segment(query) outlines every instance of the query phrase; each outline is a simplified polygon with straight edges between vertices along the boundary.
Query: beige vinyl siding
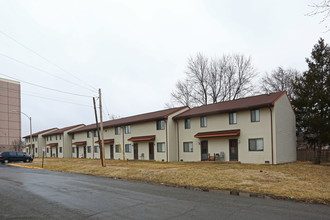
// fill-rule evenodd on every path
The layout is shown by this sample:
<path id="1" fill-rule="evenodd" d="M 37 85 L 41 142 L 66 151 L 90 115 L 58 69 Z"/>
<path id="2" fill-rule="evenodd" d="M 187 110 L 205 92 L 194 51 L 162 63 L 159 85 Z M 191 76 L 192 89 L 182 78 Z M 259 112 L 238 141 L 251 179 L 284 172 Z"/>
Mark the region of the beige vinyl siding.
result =
<path id="1" fill-rule="evenodd" d="M 229 125 L 229 114 L 225 113 L 213 115 L 207 115 L 207 127 L 200 127 L 200 117 L 195 117 L 191 118 L 191 129 L 184 129 L 184 119 L 179 120 L 179 144 L 180 160 L 187 161 L 201 161 L 201 149 L 200 142 L 203 140 L 208 140 L 208 151 L 213 157 L 213 153 L 225 152 L 225 161 L 229 161 L 229 139 L 238 139 L 238 160 L 243 163 L 264 163 L 268 160 L 271 164 L 270 137 L 270 114 L 268 108 L 262 108 L 260 111 L 260 122 L 251 122 L 250 114 L 250 110 L 240 111 L 237 112 L 237 123 Z M 194 138 L 194 135 L 200 132 L 204 132 L 224 130 L 231 130 L 234 129 L 241 129 L 240 136 L 228 137 L 206 138 Z M 256 152 L 249 151 L 248 144 L 248 139 L 253 138 L 264 138 L 264 151 Z M 183 142 L 193 142 L 194 152 L 183 152 Z"/>
<path id="2" fill-rule="evenodd" d="M 276 163 L 280 163 L 291 162 L 296 161 L 296 135 L 295 116 L 290 103 L 287 96 L 283 95 L 275 104 L 274 109 L 274 125 L 275 127 L 274 132 L 274 136 L 275 156 L 274 156 Z"/>

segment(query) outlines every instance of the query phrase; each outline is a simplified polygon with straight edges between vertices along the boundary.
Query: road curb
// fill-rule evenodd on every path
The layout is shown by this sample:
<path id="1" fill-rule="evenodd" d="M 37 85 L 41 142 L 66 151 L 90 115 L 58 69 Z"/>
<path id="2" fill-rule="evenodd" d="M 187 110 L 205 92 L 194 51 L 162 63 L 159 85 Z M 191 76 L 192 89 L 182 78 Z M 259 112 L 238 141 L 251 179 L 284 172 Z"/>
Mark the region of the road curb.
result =
<path id="1" fill-rule="evenodd" d="M 35 167 L 29 166 L 16 164 L 10 163 L 8 163 L 8 165 L 13 166 L 21 167 L 33 169 L 43 169 L 45 168 Z"/>

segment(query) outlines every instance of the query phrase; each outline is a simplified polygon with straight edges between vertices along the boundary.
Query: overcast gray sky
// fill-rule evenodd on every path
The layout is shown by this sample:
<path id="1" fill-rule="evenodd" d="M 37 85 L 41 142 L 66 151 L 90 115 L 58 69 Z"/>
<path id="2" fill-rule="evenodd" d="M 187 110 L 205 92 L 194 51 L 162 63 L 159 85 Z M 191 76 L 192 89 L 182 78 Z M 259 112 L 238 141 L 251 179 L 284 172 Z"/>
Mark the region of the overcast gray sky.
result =
<path id="1" fill-rule="evenodd" d="M 278 66 L 294 68 L 300 71 L 306 70 L 305 58 L 310 56 L 313 46 L 322 36 L 328 44 L 330 31 L 326 33 L 325 23 L 320 24 L 321 16 L 311 17 L 305 15 L 312 10 L 308 5 L 319 1 L 293 0 L 242 0 L 238 1 L 224 0 L 169 0 L 159 1 L 79 0 L 0 0 L 0 66 L 0 73 L 25 81 L 68 92 L 91 96 L 97 95 L 90 86 L 102 89 L 104 100 L 105 120 L 109 119 L 107 114 L 116 114 L 122 117 L 164 109 L 164 103 L 170 101 L 170 92 L 174 89 L 176 81 L 183 78 L 188 57 L 200 52 L 207 56 L 220 56 L 226 53 L 240 53 L 251 57 L 260 77 Z M 22 82 L 22 111 L 32 117 L 34 132 L 53 127 L 63 127 L 81 123 L 87 124 L 94 123 L 94 115 L 92 105 L 92 98 L 75 96 L 39 88 Z M 4 33 L 61 67 L 68 73 L 62 71 L 4 35 Z M 29 134 L 29 120 L 22 115 L 22 136 Z M 18 62 L 33 65 L 36 69 Z M 59 102 L 52 99 L 65 101 L 70 103 Z M 74 74 L 77 78 L 67 73 Z"/>

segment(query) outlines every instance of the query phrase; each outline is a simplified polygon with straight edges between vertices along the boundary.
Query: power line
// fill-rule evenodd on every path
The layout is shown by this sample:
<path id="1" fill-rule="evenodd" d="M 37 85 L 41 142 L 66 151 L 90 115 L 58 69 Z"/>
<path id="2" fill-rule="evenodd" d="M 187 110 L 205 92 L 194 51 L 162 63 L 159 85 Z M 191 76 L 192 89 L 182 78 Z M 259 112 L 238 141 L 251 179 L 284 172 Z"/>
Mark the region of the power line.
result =
<path id="1" fill-rule="evenodd" d="M 50 75 L 54 77 L 62 80 L 74 85 L 81 87 L 85 89 L 88 89 L 89 91 L 96 92 L 90 89 L 80 85 L 80 84 L 75 83 L 63 78 L 58 76 L 55 74 L 49 72 L 40 68 L 34 66 L 23 62 L 19 60 L 6 55 L 2 53 L 0 53 L 0 55 L 5 57 L 11 60 L 19 63 L 29 67 L 38 71 L 43 72 Z"/>
<path id="2" fill-rule="evenodd" d="M 71 102 L 61 100 L 52 98 L 46 97 L 35 95 L 24 93 L 22 91 L 23 96 L 24 95 L 35 97 L 44 99 L 54 101 L 73 104 L 75 105 L 79 105 L 82 106 L 89 107 L 93 108 L 93 106 L 83 104 Z"/>
<path id="3" fill-rule="evenodd" d="M 65 73 L 69 74 L 83 83 L 88 86 L 92 88 L 94 93 L 97 89 L 89 84 L 82 80 L 81 79 L 70 72 L 65 70 L 65 69 L 61 67 L 55 63 L 46 58 L 30 48 L 26 46 L 22 43 L 18 41 L 9 35 L 0 30 L 0 33 L 4 35 L 5 36 L 18 44 L 24 48 L 28 50 L 36 55 L 46 61 L 52 65 L 56 67 Z"/>
<path id="4" fill-rule="evenodd" d="M 8 78 L 14 79 L 14 80 L 22 82 L 28 84 L 39 87 L 41 88 L 50 90 L 62 93 L 73 95 L 84 97 L 87 97 L 92 98 L 92 96 L 83 95 L 69 92 L 63 91 L 56 89 L 51 88 L 43 86 L 33 83 L 21 80 L 7 75 L 2 73 L 0 73 L 0 75 L 2 75 Z"/>

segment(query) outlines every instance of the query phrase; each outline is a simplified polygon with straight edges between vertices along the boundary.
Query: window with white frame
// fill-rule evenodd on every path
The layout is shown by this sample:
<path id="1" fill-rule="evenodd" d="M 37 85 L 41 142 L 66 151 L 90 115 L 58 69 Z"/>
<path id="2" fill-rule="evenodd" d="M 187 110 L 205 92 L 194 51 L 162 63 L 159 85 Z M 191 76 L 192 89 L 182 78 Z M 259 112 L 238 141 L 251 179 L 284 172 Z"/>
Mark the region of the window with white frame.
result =
<path id="1" fill-rule="evenodd" d="M 87 152 L 90 153 L 91 153 L 91 146 L 87 146 Z"/>
<path id="2" fill-rule="evenodd" d="M 254 109 L 252 110 L 251 111 L 251 122 L 259 122 L 260 120 L 260 113 L 259 109 Z"/>
<path id="3" fill-rule="evenodd" d="M 190 129 L 191 127 L 191 122 L 190 118 L 186 118 L 188 119 L 185 119 L 185 129 Z"/>
<path id="4" fill-rule="evenodd" d="M 157 152 L 165 152 L 165 142 L 159 142 L 161 143 L 157 143 Z"/>
<path id="5" fill-rule="evenodd" d="M 119 145 L 115 145 L 115 152 L 117 153 L 121 153 L 121 149 Z"/>
<path id="6" fill-rule="evenodd" d="M 264 145 L 263 138 L 257 138 L 255 139 L 249 139 L 249 151 L 263 151 L 264 149 Z"/>
<path id="7" fill-rule="evenodd" d="M 183 145 L 183 151 L 186 152 L 193 152 L 193 142 L 184 142 Z"/>
<path id="8" fill-rule="evenodd" d="M 56 134 L 55 139 L 58 140 L 58 135 L 57 136 Z"/>
<path id="9" fill-rule="evenodd" d="M 87 131 L 87 138 L 90 138 L 91 137 L 90 132 L 91 131 Z"/>
<path id="10" fill-rule="evenodd" d="M 70 135 L 72 136 L 72 140 L 76 139 L 75 138 L 75 134 L 73 133 Z"/>
<path id="11" fill-rule="evenodd" d="M 121 127 L 117 126 L 119 127 L 115 127 L 115 135 L 120 135 L 120 133 Z"/>
<path id="12" fill-rule="evenodd" d="M 50 136 L 50 141 L 52 141 L 52 136 Z"/>
<path id="13" fill-rule="evenodd" d="M 206 116 L 202 116 L 201 118 L 200 116 L 200 127 L 207 127 L 207 117 Z"/>
<path id="14" fill-rule="evenodd" d="M 131 132 L 131 126 L 130 125 L 126 125 L 125 128 L 125 134 L 130 134 Z"/>
<path id="15" fill-rule="evenodd" d="M 94 137 L 98 137 L 98 131 L 96 130 L 94 130 Z"/>
<path id="16" fill-rule="evenodd" d="M 237 116 L 236 112 L 233 112 L 229 113 L 229 124 L 237 124 Z"/>
<path id="17" fill-rule="evenodd" d="M 72 153 L 75 153 L 75 147 L 72 147 Z"/>
<path id="18" fill-rule="evenodd" d="M 163 120 L 158 120 L 156 123 L 157 130 L 164 130 L 165 128 L 165 121 Z"/>
<path id="19" fill-rule="evenodd" d="M 62 153 L 62 147 L 59 147 L 59 153 Z"/>
<path id="20" fill-rule="evenodd" d="M 98 153 L 98 148 L 99 148 L 96 144 L 94 147 L 94 153 Z"/>
<path id="21" fill-rule="evenodd" d="M 127 153 L 131 153 L 132 151 L 132 149 L 131 144 L 125 144 L 125 152 Z"/>

